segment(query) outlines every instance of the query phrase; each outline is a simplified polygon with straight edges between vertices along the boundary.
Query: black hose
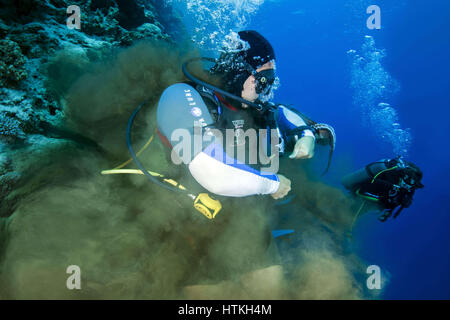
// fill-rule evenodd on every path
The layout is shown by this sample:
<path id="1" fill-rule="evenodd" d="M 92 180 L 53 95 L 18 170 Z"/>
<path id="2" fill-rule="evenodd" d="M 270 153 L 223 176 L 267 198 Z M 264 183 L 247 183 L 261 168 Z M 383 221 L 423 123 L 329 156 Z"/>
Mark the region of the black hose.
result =
<path id="1" fill-rule="evenodd" d="M 140 110 L 149 100 L 148 98 L 138 106 L 134 111 L 130 117 L 128 121 L 126 133 L 126 140 L 127 146 L 132 158 L 138 167 L 143 173 L 152 182 L 170 191 L 183 192 L 183 191 L 177 188 L 167 185 L 151 175 L 145 168 L 138 158 L 132 146 L 131 141 L 131 133 L 133 124 L 136 116 Z"/>
<path id="2" fill-rule="evenodd" d="M 193 62 L 197 61 L 201 61 L 201 60 L 215 63 L 217 61 L 212 58 L 201 57 L 199 58 L 192 58 L 185 62 L 182 66 L 182 70 L 185 76 L 190 80 L 209 89 L 229 98 L 247 105 L 261 111 L 265 109 L 272 109 L 272 107 L 254 103 L 242 98 L 230 93 L 210 84 L 203 81 L 197 78 L 187 71 L 187 65 Z"/>

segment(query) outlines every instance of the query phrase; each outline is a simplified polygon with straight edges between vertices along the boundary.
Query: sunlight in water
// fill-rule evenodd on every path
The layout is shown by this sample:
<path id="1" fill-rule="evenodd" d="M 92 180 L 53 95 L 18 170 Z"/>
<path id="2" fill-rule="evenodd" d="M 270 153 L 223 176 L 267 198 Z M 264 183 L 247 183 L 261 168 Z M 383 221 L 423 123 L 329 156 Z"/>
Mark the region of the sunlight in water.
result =
<path id="1" fill-rule="evenodd" d="M 244 28 L 249 24 L 251 16 L 253 16 L 264 2 L 264 0 L 170 0 L 167 3 L 172 5 L 182 19 L 193 42 L 205 50 L 209 50 L 214 51 L 220 48 L 225 36 L 232 31 L 238 31 Z"/>

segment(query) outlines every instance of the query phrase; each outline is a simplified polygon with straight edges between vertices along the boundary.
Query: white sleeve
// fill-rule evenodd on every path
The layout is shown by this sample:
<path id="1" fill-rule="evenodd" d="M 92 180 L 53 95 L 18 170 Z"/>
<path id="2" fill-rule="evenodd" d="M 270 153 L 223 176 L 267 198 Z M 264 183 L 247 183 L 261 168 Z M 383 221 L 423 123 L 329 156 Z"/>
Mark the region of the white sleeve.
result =
<path id="1" fill-rule="evenodd" d="M 287 128 L 291 128 L 291 129 L 296 127 L 305 126 L 306 122 L 304 121 L 300 115 L 282 105 L 279 106 L 280 114 L 281 112 L 279 121 Z M 302 138 L 304 136 L 310 136 L 315 138 L 315 137 L 314 133 L 310 130 L 304 130 L 302 134 Z"/>
<path id="2" fill-rule="evenodd" d="M 215 194 L 232 197 L 242 197 L 254 195 L 271 194 L 276 192 L 279 187 L 278 175 L 270 174 L 263 175 L 262 173 L 248 167 L 242 166 L 238 167 L 224 163 L 201 151 L 188 165 L 191 174 L 197 182 L 209 191 Z"/>

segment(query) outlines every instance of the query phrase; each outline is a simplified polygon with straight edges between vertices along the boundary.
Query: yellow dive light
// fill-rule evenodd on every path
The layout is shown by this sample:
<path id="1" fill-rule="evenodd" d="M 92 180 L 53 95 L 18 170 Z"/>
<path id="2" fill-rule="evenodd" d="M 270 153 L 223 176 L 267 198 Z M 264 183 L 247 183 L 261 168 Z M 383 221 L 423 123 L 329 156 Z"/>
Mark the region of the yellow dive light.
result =
<path id="1" fill-rule="evenodd" d="M 222 206 L 219 200 L 212 199 L 207 193 L 201 193 L 195 198 L 194 203 L 194 208 L 196 209 L 209 219 L 214 219 L 217 214 L 222 208 Z"/>

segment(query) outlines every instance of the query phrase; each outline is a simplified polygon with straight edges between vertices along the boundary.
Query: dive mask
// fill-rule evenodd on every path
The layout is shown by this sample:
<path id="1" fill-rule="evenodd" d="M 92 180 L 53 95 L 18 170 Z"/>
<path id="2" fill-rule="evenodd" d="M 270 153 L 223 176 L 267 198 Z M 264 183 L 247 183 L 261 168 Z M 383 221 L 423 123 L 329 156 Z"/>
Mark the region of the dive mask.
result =
<path id="1" fill-rule="evenodd" d="M 256 72 L 253 74 L 255 78 L 256 82 L 256 93 L 259 94 L 265 94 L 270 90 L 272 86 L 275 81 L 276 77 L 274 69 L 267 69 L 259 72 Z"/>

